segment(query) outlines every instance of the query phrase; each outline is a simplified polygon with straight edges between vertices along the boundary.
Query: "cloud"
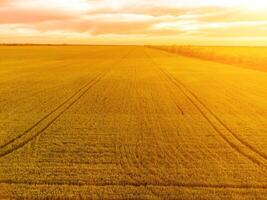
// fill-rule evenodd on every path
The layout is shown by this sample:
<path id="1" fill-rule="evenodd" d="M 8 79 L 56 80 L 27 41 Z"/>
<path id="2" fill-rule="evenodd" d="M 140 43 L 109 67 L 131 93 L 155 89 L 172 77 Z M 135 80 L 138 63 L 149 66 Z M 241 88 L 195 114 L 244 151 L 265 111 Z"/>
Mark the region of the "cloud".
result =
<path id="1" fill-rule="evenodd" d="M 126 41 L 132 41 L 133 36 L 137 40 L 144 41 L 145 37 L 149 42 L 153 37 L 153 41 L 165 41 L 171 38 L 175 42 L 179 41 L 179 38 L 189 37 L 193 37 L 197 40 L 204 40 L 208 37 L 221 38 L 245 36 L 244 37 L 262 37 L 266 32 L 267 4 L 262 3 L 262 8 L 255 11 L 256 7 L 251 10 L 247 0 L 242 1 L 208 0 L 199 1 L 195 0 L 130 0 L 42 0 L 0 0 L 0 31 L 0 42 L 5 42 L 10 34 L 10 38 L 14 36 L 22 39 L 36 38 L 36 42 L 42 38 L 48 41 L 53 38 L 53 34 L 59 37 L 59 35 L 66 36 L 66 42 L 73 42 L 69 40 L 80 36 L 84 41 L 90 38 L 90 40 L 109 37 L 111 39 L 120 37 Z"/>
<path id="2" fill-rule="evenodd" d="M 34 23 L 38 22 L 38 23 L 47 21 L 60 20 L 67 20 L 72 18 L 74 17 L 66 13 L 56 11 L 46 10 L 35 10 L 19 9 L 15 9 L 9 8 L 7 9 L 1 9 L 0 14 L 0 24 L 15 24 L 22 23 L 20 24 L 29 23 Z"/>

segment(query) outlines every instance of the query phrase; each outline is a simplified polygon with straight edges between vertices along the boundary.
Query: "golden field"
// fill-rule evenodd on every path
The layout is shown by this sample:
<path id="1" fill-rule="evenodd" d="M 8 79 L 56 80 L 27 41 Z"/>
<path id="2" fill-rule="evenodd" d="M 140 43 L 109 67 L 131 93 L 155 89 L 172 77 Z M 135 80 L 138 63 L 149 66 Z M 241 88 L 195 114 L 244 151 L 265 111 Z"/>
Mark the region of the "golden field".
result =
<path id="1" fill-rule="evenodd" d="M 218 48 L 198 47 L 197 52 L 212 52 L 216 55 L 223 55 L 228 64 L 219 63 L 218 59 L 205 58 L 213 61 L 181 56 L 156 49 L 138 46 L 0 46 L 0 199 L 249 199 L 267 199 L 267 76 L 264 65 L 251 65 L 250 61 L 257 63 L 266 63 L 265 48 Z M 229 58 L 238 57 L 247 63 L 245 68 Z"/>

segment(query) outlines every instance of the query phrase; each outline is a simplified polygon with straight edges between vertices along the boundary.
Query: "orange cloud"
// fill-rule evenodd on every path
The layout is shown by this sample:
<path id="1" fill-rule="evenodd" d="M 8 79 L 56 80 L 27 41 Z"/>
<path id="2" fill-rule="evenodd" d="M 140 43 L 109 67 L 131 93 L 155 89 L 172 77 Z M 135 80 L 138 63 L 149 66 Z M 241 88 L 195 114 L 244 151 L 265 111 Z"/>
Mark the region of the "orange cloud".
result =
<path id="1" fill-rule="evenodd" d="M 19 9 L 15 9 L 9 8 L 7 9 L 1 9 L 0 14 L 0 24 L 13 24 L 41 22 L 47 21 L 58 20 L 65 20 L 73 18 L 74 17 L 66 13 L 59 12 L 47 10 L 35 10 Z"/>
<path id="2" fill-rule="evenodd" d="M 217 0 L 207 0 L 203 1 L 193 0 L 141 0 L 132 1 L 128 0 L 18 0 L 0 0 L 0 42 L 9 42 L 13 40 L 25 43 L 29 41 L 42 42 L 59 40 L 65 43 L 71 43 L 79 41 L 87 42 L 96 41 L 111 41 L 120 38 L 125 43 L 129 42 L 133 43 L 159 43 L 163 42 L 178 43 L 199 41 L 208 42 L 210 38 L 217 39 L 218 43 L 229 38 L 238 38 L 247 37 L 240 43 L 245 43 L 248 37 L 264 41 L 267 45 L 267 38 L 265 42 L 267 14 L 265 14 L 267 9 L 267 3 L 262 3 L 261 8 L 251 5 L 248 0 L 225 1 Z M 255 5 L 259 0 L 255 0 Z"/>

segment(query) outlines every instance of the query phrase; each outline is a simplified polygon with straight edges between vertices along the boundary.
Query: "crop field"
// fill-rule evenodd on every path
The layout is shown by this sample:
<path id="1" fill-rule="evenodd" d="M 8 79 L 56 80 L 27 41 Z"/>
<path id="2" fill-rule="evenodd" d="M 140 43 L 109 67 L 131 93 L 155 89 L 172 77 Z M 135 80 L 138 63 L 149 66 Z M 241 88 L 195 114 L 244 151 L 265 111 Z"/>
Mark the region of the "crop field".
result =
<path id="1" fill-rule="evenodd" d="M 263 58 L 267 49 L 258 48 L 239 47 L 240 57 L 244 57 L 243 62 L 248 58 L 262 64 L 261 69 L 249 63 L 244 67 L 229 59 L 226 64 L 215 61 L 183 56 L 152 48 L 139 46 L 0 46 L 0 199 L 198 199 L 267 199 L 267 73 L 263 68 L 267 69 L 267 63 Z M 237 56 L 234 50 L 220 48 L 230 56 Z M 255 53 L 243 55 L 251 50 Z M 217 52 L 216 47 L 209 51 Z"/>

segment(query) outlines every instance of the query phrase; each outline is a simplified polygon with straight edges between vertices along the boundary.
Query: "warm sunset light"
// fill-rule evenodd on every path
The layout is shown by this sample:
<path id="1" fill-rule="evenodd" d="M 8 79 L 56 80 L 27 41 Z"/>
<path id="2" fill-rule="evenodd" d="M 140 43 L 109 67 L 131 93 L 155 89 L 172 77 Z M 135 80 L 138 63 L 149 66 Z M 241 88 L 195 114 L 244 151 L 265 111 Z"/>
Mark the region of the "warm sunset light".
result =
<path id="1" fill-rule="evenodd" d="M 47 0 L 0 0 L 0 43 L 71 43 L 94 44 L 198 44 L 205 45 L 209 44 L 228 45 L 267 45 L 267 2 L 260 0 L 206 0 L 202 1 L 198 0 L 149 0 L 145 1 L 137 0 L 133 1 L 127 0 Z"/>
<path id="2" fill-rule="evenodd" d="M 0 200 L 23 199 L 80 200 L 200 200 L 266 200 L 267 196 L 267 1 L 261 0 L 0 0 Z"/>

